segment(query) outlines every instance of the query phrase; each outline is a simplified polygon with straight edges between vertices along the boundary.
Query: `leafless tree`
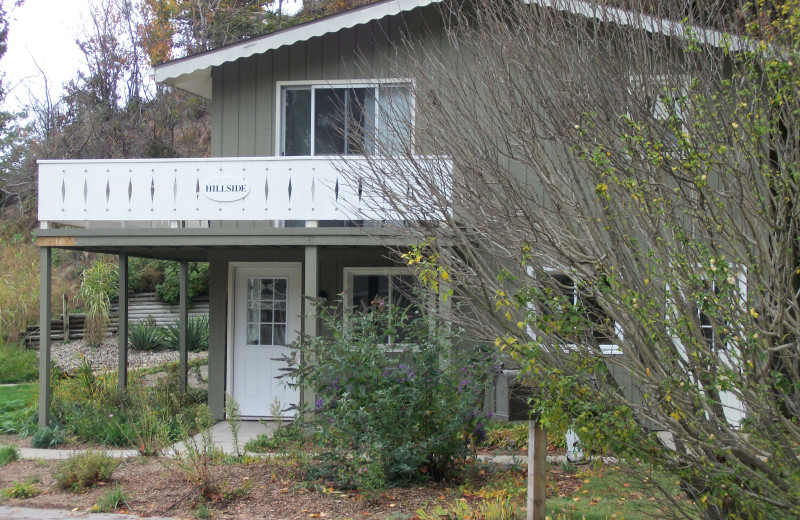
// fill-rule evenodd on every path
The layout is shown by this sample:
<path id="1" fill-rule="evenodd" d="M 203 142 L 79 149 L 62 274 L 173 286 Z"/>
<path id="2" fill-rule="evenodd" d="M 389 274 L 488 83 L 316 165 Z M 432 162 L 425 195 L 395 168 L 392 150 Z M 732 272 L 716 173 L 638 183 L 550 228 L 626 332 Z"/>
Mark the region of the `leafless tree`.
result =
<path id="1" fill-rule="evenodd" d="M 707 4 L 627 1 L 624 6 L 579 1 L 517 2 L 486 0 L 475 3 L 445 3 L 446 44 L 434 51 L 429 38 L 408 39 L 408 55 L 422 57 L 400 66 L 395 76 L 414 78 L 416 140 L 404 144 L 402 136 L 411 121 L 396 113 L 392 145 L 370 155 L 367 168 L 349 163 L 345 174 L 366 193 L 385 201 L 420 245 L 404 257 L 429 285 L 443 292 L 446 281 L 473 311 L 452 316 L 475 337 L 496 343 L 520 364 L 540 393 L 535 402 L 550 424 L 573 422 L 587 444 L 675 474 L 694 503 L 666 494 L 676 516 L 783 518 L 799 515 L 800 375 L 800 249 L 797 226 L 800 117 L 799 44 L 791 19 L 800 11 L 797 1 L 741 5 L 729 2 Z M 445 160 L 420 160 L 425 153 L 453 158 L 452 174 Z"/>

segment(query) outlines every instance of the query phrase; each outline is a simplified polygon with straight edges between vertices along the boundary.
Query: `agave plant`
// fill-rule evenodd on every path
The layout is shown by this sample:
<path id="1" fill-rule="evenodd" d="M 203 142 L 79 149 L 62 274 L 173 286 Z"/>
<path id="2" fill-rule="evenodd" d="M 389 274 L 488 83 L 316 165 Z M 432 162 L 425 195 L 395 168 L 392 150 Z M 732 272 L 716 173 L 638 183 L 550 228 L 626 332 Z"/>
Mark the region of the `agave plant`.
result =
<path id="1" fill-rule="evenodd" d="M 188 321 L 187 340 L 187 349 L 194 352 L 207 350 L 209 333 L 208 324 L 208 318 L 204 316 L 190 317 Z M 178 349 L 180 346 L 180 319 L 164 328 L 164 343 L 171 348 Z"/>
<path id="2" fill-rule="evenodd" d="M 143 351 L 150 351 L 162 349 L 166 344 L 163 330 L 156 325 L 151 316 L 146 320 L 132 324 L 129 329 L 128 340 L 130 347 L 136 350 Z"/>

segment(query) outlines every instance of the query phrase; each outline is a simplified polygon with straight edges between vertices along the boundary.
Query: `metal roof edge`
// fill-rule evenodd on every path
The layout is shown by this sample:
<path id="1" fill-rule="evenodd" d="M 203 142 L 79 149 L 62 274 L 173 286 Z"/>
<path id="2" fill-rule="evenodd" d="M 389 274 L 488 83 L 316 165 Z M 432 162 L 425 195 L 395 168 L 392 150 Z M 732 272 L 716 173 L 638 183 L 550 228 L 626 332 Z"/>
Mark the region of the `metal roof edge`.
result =
<path id="1" fill-rule="evenodd" d="M 443 0 L 387 0 L 323 18 L 261 36 L 155 66 L 152 70 L 155 81 L 169 83 L 179 87 L 180 81 L 174 81 L 183 76 L 193 75 L 196 80 L 198 71 L 204 76 L 209 76 L 212 67 L 299 42 L 352 27 L 428 5 L 441 2 Z"/>

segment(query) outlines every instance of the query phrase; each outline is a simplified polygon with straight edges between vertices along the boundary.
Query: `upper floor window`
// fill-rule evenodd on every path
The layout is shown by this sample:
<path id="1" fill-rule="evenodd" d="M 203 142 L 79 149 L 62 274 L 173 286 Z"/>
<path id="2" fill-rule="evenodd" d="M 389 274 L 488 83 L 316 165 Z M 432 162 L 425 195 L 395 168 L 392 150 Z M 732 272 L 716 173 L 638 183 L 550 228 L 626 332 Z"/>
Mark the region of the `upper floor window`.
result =
<path id="1" fill-rule="evenodd" d="M 348 155 L 380 153 L 384 154 L 405 149 L 411 144 L 412 101 L 408 85 L 403 83 L 376 82 L 372 83 L 349 83 L 339 86 L 328 83 L 322 84 L 284 85 L 281 90 L 280 153 L 285 156 Z"/>

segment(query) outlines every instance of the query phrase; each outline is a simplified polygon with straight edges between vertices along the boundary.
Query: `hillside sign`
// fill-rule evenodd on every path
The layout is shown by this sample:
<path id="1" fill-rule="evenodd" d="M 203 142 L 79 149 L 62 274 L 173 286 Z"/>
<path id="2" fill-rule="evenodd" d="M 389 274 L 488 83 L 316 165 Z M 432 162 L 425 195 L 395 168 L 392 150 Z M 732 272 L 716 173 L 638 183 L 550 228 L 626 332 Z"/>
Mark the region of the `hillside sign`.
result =
<path id="1" fill-rule="evenodd" d="M 249 193 L 249 186 L 246 180 L 239 177 L 223 176 L 213 178 L 206 181 L 201 185 L 201 192 L 209 199 L 220 202 L 230 202 L 240 200 L 246 197 Z"/>

